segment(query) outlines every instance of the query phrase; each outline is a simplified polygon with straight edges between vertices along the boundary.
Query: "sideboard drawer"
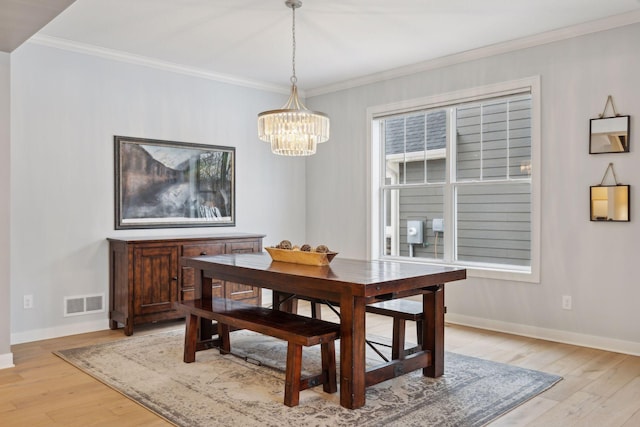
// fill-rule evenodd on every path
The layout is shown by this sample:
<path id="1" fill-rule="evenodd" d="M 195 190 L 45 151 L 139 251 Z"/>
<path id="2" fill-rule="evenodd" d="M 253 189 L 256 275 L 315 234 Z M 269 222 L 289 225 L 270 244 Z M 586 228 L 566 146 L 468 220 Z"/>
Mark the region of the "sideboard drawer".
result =
<path id="1" fill-rule="evenodd" d="M 242 242 L 232 242 L 225 244 L 227 245 L 226 249 L 226 253 L 252 253 L 261 251 L 261 241 L 253 241 L 255 242 L 247 241 Z"/>
<path id="2" fill-rule="evenodd" d="M 225 243 L 201 243 L 199 244 L 193 244 L 183 245 L 183 256 L 188 257 L 202 256 L 209 255 L 217 255 L 225 253 Z"/>
<path id="3" fill-rule="evenodd" d="M 225 289 L 225 285 L 223 281 L 217 280 L 212 280 L 212 298 L 224 298 Z M 184 302 L 184 300 L 194 300 L 194 291 L 195 291 L 193 287 L 189 287 L 183 286 L 181 293 L 181 298 Z M 256 297 L 258 296 L 259 288 L 256 288 Z"/>

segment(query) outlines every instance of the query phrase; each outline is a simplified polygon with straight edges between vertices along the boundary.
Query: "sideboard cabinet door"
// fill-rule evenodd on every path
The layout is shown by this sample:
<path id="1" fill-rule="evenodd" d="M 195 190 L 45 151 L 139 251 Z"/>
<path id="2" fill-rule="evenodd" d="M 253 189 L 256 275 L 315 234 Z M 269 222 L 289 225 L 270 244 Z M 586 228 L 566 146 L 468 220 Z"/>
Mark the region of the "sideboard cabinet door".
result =
<path id="1" fill-rule="evenodd" d="M 165 247 L 134 248 L 134 310 L 137 315 L 144 315 L 155 314 L 173 310 L 173 305 L 178 299 L 178 248 L 174 246 L 163 246 Z"/>

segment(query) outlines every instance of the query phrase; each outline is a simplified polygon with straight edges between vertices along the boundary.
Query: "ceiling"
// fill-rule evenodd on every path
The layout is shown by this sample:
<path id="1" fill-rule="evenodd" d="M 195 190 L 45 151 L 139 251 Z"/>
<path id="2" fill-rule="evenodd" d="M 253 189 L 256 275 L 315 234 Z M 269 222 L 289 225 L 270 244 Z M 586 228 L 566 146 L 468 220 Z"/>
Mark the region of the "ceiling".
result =
<path id="1" fill-rule="evenodd" d="M 67 7 L 76 0 L 0 0 L 0 52 L 11 52 L 18 47 L 49 22 Z"/>
<path id="2" fill-rule="evenodd" d="M 315 89 L 485 47 L 534 36 L 577 25 L 587 29 L 606 19 L 625 23 L 640 22 L 640 0 L 303 0 L 303 6 L 296 10 L 296 72 L 301 90 Z M 225 76 L 268 85 L 287 87 L 292 71 L 291 10 L 280 0 L 78 0 L 40 30 L 34 40 L 44 42 L 62 42 L 87 49 L 121 54 L 182 67 L 214 76 Z M 70 0 L 0 0 L 0 4 L 39 4 L 44 14 L 65 9 Z M 6 23 L 6 13 L 2 12 L 0 22 L 3 29 Z"/>

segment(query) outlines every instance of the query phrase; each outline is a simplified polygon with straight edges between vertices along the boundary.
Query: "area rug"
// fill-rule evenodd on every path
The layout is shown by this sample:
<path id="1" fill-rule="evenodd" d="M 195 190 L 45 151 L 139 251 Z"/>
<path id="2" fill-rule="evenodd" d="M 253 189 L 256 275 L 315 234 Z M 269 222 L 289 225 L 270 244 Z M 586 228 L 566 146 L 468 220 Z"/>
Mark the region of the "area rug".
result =
<path id="1" fill-rule="evenodd" d="M 113 342 L 54 352 L 60 357 L 176 425 L 181 427 L 212 426 L 404 426 L 482 426 L 544 391 L 561 379 L 557 376 L 451 353 L 445 355 L 445 374 L 437 379 L 423 377 L 419 370 L 367 388 L 366 406 L 350 411 L 339 405 L 339 394 L 324 394 L 321 386 L 301 392 L 299 406 L 291 408 L 283 404 L 286 342 L 245 331 L 236 331 L 231 334 L 232 355 L 220 355 L 216 349 L 198 352 L 195 363 L 182 363 L 184 331 L 177 330 L 148 335 L 134 336 Z M 319 349 L 312 347 L 303 350 L 303 370 L 310 372 L 319 371 Z M 373 354 L 367 362 L 373 364 L 381 362 Z"/>

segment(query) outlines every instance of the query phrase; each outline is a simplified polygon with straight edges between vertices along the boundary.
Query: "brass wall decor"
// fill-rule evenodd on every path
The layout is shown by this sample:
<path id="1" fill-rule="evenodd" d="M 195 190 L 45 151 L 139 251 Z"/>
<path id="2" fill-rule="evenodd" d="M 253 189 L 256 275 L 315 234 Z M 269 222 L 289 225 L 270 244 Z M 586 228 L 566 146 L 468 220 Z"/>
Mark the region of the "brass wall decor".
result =
<path id="1" fill-rule="evenodd" d="M 612 163 L 609 163 L 602 180 L 600 184 L 595 186 L 590 186 L 590 221 L 607 221 L 630 222 L 630 185 L 625 185 L 618 183 Z M 611 171 L 616 185 L 603 185 L 609 171 Z"/>

